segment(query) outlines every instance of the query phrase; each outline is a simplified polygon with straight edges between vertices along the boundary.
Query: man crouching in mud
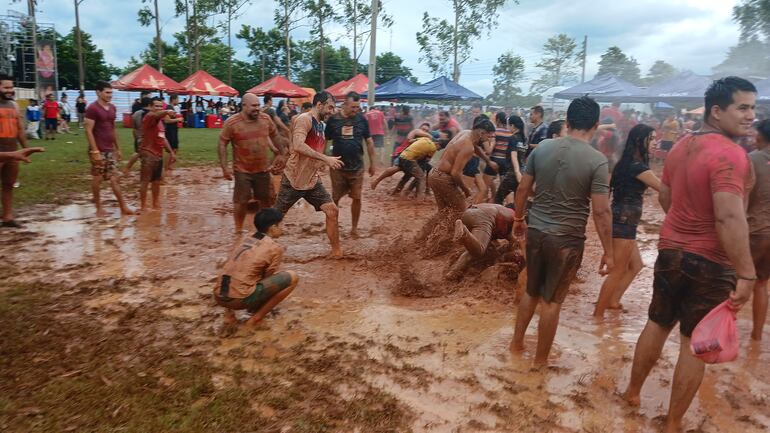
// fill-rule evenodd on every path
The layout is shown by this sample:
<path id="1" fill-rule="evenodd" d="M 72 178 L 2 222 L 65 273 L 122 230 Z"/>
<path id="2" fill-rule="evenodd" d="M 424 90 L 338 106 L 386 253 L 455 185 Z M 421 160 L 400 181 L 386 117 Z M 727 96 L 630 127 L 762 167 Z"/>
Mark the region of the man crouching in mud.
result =
<path id="1" fill-rule="evenodd" d="M 224 266 L 218 285 L 214 291 L 214 297 L 217 303 L 227 309 L 225 315 L 225 326 L 232 326 L 238 324 L 233 310 L 245 309 L 254 315 L 245 323 L 252 327 L 259 323 L 275 306 L 289 296 L 300 280 L 294 271 L 277 272 L 282 260 L 284 248 L 273 240 L 282 235 L 281 223 L 284 214 L 273 208 L 267 208 L 258 212 L 253 219 L 257 232 L 251 237 L 246 238 L 233 250 Z"/>
<path id="2" fill-rule="evenodd" d="M 524 214 L 527 198 L 537 182 L 537 187 L 533 205 L 529 213 L 529 225 L 526 244 L 527 278 L 526 292 L 519 304 L 511 350 L 516 352 L 524 350 L 524 336 L 539 301 L 544 301 L 540 312 L 537 347 L 534 362 L 536 366 L 545 366 L 557 329 L 561 306 L 565 299 L 569 286 L 581 264 L 590 202 L 592 206 L 596 228 L 604 250 L 598 273 L 605 275 L 613 268 L 612 233 L 612 221 L 609 203 L 608 161 L 601 153 L 591 147 L 589 143 L 598 127 L 600 107 L 592 98 L 582 97 L 572 101 L 567 112 L 568 137 L 545 140 L 530 154 L 524 175 L 515 195 L 515 207 L 514 236 L 521 237 L 527 227 Z"/>
<path id="3" fill-rule="evenodd" d="M 492 240 L 501 239 L 507 239 L 510 243 L 510 249 L 514 248 L 515 244 L 512 234 L 515 213 L 511 207 L 494 204 L 484 203 L 472 206 L 463 213 L 461 218 L 455 221 L 453 240 L 462 243 L 466 250 L 453 265 L 447 277 L 452 280 L 456 280 L 462 277 L 464 272 L 472 260 L 483 256 Z"/>

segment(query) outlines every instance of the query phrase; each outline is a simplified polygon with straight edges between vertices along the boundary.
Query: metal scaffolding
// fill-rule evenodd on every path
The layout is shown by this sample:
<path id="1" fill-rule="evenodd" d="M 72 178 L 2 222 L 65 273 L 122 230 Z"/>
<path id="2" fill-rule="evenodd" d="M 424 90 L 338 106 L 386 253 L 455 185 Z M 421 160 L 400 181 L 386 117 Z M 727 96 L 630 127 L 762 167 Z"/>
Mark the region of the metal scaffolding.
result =
<path id="1" fill-rule="evenodd" d="M 33 34 L 33 20 L 28 15 L 15 11 L 9 10 L 6 15 L 0 15 L 0 71 L 13 76 L 17 87 L 36 88 L 36 78 L 37 72 L 35 58 L 35 39 L 45 38 L 55 42 L 55 29 L 53 24 L 37 22 L 37 33 Z"/>

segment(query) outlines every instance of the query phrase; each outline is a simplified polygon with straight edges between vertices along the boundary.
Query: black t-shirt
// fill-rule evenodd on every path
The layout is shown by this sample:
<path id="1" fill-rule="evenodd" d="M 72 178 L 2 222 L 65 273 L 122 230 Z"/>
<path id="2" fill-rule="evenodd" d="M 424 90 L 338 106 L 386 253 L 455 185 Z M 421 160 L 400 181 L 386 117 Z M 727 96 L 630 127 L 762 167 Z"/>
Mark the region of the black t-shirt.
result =
<path id="1" fill-rule="evenodd" d="M 643 206 L 643 195 L 648 186 L 637 178 L 643 172 L 650 170 L 647 164 L 640 162 L 634 162 L 625 170 L 615 170 L 613 181 L 613 206 L 624 205 Z"/>
<path id="2" fill-rule="evenodd" d="M 85 113 L 86 107 L 86 103 L 84 102 L 76 102 L 76 109 L 78 113 Z"/>
<path id="3" fill-rule="evenodd" d="M 526 152 L 526 157 L 530 154 L 534 148 L 530 145 L 536 145 L 547 138 L 548 128 L 549 127 L 543 122 L 536 127 L 532 129 L 528 138 L 528 148 Z"/>
<path id="4" fill-rule="evenodd" d="M 341 157 L 344 164 L 343 171 L 356 171 L 364 169 L 363 154 L 364 156 L 363 140 L 370 138 L 370 134 L 367 120 L 362 114 L 358 113 L 354 117 L 350 118 L 343 117 L 341 113 L 337 113 L 327 120 L 325 131 L 325 136 L 327 140 L 332 140 L 332 155 Z"/>

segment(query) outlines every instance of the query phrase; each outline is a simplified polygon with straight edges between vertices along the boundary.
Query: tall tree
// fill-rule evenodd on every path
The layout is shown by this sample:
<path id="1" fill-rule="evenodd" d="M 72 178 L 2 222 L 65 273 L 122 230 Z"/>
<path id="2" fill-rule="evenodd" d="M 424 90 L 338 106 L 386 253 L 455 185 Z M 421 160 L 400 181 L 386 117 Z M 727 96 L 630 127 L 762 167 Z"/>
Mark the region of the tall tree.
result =
<path id="1" fill-rule="evenodd" d="M 492 69 L 493 75 L 493 91 L 487 98 L 491 103 L 501 105 L 511 104 L 515 97 L 521 94 L 521 88 L 516 85 L 523 80 L 525 64 L 523 58 L 510 52 L 506 52 L 500 56 Z"/>
<path id="2" fill-rule="evenodd" d="M 760 38 L 767 42 L 770 40 L 770 0 L 742 0 L 741 4 L 734 6 L 733 11 L 733 19 L 740 25 L 741 31 L 741 40 L 749 40 L 754 37 Z"/>
<path id="3" fill-rule="evenodd" d="M 738 45 L 730 48 L 724 61 L 712 69 L 716 75 L 740 75 L 745 77 L 762 78 L 770 78 L 770 0 L 742 0 L 740 4 L 733 7 L 733 20 L 737 22 L 742 30 Z"/>
<path id="4" fill-rule="evenodd" d="M 138 20 L 142 26 L 147 27 L 151 25 L 154 21 L 156 31 L 155 46 L 157 50 L 157 58 L 156 63 L 159 70 L 163 73 L 163 55 L 161 39 L 160 22 L 158 3 L 158 0 L 140 0 L 145 5 L 138 12 Z"/>
<path id="5" fill-rule="evenodd" d="M 361 55 L 365 50 L 363 49 L 369 38 L 371 31 L 371 22 L 372 12 L 371 1 L 363 0 L 340 0 L 341 10 L 340 19 L 346 31 L 346 36 L 350 37 L 354 62 L 353 63 L 354 69 L 351 73 L 354 75 L 358 73 L 357 66 Z M 391 16 L 385 13 L 383 4 L 379 0 L 378 17 L 378 22 L 382 27 L 389 28 L 393 25 L 393 20 Z"/>
<path id="6" fill-rule="evenodd" d="M 637 61 L 632 57 L 627 56 L 618 46 L 613 46 L 608 48 L 606 52 L 601 56 L 601 60 L 598 62 L 599 68 L 597 75 L 612 74 L 622 79 L 635 84 L 640 84 L 640 69 Z"/>
<path id="7" fill-rule="evenodd" d="M 175 34 L 180 43 L 181 50 L 186 54 L 188 65 L 188 75 L 201 68 L 200 59 L 200 47 L 216 35 L 216 30 L 208 24 L 210 19 L 221 12 L 220 3 L 218 0 L 175 0 L 175 17 L 185 16 L 185 31 Z"/>
<path id="8" fill-rule="evenodd" d="M 246 25 L 242 25 L 241 29 L 236 37 L 244 41 L 249 51 L 249 55 L 254 59 L 254 63 L 258 70 L 260 79 L 264 74 L 265 78 L 282 73 L 286 70 L 292 68 L 286 68 L 287 57 L 284 52 L 283 56 L 280 55 L 284 46 L 284 42 L 281 30 L 275 28 L 265 31 L 261 28 L 257 28 Z"/>
<path id="9" fill-rule="evenodd" d="M 572 38 L 563 33 L 552 37 L 547 40 L 543 47 L 544 55 L 542 59 L 535 66 L 543 70 L 543 74 L 531 84 L 531 92 L 540 93 L 550 88 L 566 84 L 574 81 L 577 77 L 577 70 L 580 52 L 576 52 L 577 44 L 574 38 Z"/>
<path id="10" fill-rule="evenodd" d="M 643 80 L 643 84 L 647 85 L 647 86 L 659 83 L 675 76 L 679 71 L 672 65 L 662 60 L 657 60 L 650 68 L 648 74 Z"/>
<path id="11" fill-rule="evenodd" d="M 56 41 L 57 57 L 58 79 L 60 86 L 72 89 L 79 89 L 79 78 L 76 33 L 75 27 L 66 35 L 57 35 Z M 93 44 L 91 35 L 81 30 L 81 36 L 83 52 L 84 70 L 84 88 L 93 88 L 97 80 L 107 80 L 121 71 L 107 63 L 104 58 L 104 52 Z"/>
<path id="12" fill-rule="evenodd" d="M 327 0 L 306 0 L 304 5 L 311 23 L 311 35 L 317 38 L 319 74 L 320 74 L 319 85 L 321 89 L 326 88 L 326 48 L 328 39 L 325 35 L 325 27 L 339 20 L 339 16 L 332 6 Z"/>
<path id="13" fill-rule="evenodd" d="M 277 6 L 274 12 L 274 21 L 276 26 L 280 28 L 283 34 L 284 46 L 284 54 L 286 58 L 285 69 L 286 78 L 292 80 L 292 50 L 294 46 L 291 39 L 291 32 L 300 26 L 300 23 L 305 19 L 305 15 L 302 13 L 305 0 L 277 0 Z"/>
<path id="14" fill-rule="evenodd" d="M 474 42 L 480 38 L 485 31 L 488 35 L 497 26 L 498 10 L 505 4 L 507 0 L 451 0 L 451 5 L 453 16 L 452 21 L 432 17 L 425 11 L 422 20 L 422 30 L 416 33 L 417 42 L 421 55 L 420 60 L 425 63 L 434 75 L 442 75 L 448 73 L 450 60 L 452 67 L 452 77 L 455 82 L 459 81 L 462 65 L 470 59 Z"/>
<path id="15" fill-rule="evenodd" d="M 299 74 L 299 83 L 304 87 L 311 87 L 317 89 L 324 89 L 329 85 L 344 80 L 349 79 L 353 61 L 349 48 L 343 46 L 338 49 L 330 45 L 325 46 L 324 51 L 328 65 L 335 65 L 326 69 L 326 75 L 327 83 L 321 83 L 321 69 L 313 66 L 319 64 L 320 60 L 320 48 L 314 44 L 306 62 L 309 67 Z M 359 64 L 359 68 L 363 70 L 364 66 Z"/>
<path id="16" fill-rule="evenodd" d="M 219 25 L 224 29 L 227 36 L 227 44 L 228 50 L 231 54 L 228 64 L 227 77 L 227 84 L 232 85 L 232 42 L 231 38 L 232 34 L 231 29 L 232 22 L 239 17 L 245 12 L 246 6 L 250 4 L 253 0 L 221 0 L 219 7 L 224 16 L 224 20 Z"/>
<path id="17" fill-rule="evenodd" d="M 376 63 L 377 68 L 376 69 L 375 81 L 380 84 L 390 80 L 397 76 L 401 76 L 410 80 L 415 81 L 415 79 L 410 68 L 403 65 L 403 59 L 399 56 L 391 52 L 387 52 L 377 56 Z"/>

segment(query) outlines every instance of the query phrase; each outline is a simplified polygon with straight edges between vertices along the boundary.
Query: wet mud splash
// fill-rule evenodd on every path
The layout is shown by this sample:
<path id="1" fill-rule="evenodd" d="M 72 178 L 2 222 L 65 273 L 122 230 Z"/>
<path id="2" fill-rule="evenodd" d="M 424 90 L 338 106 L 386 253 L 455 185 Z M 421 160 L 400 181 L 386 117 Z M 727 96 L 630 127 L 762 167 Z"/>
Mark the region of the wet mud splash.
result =
<path id="1" fill-rule="evenodd" d="M 644 210 L 640 241 L 645 268 L 624 297 L 625 312 L 612 312 L 599 324 L 590 316 L 602 279 L 596 274 L 601 247 L 591 227 L 582 267 L 566 301 L 549 369 L 531 369 L 535 324 L 530 328 L 522 356 L 509 353 L 516 294 L 523 281 L 514 260 L 499 257 L 498 251 L 473 266 L 463 281 L 445 282 L 445 271 L 461 250 L 450 242 L 437 254 L 426 254 L 411 242 L 434 210 L 433 205 L 366 191 L 359 239 L 349 239 L 350 211 L 348 199 L 342 199 L 341 224 L 346 259 L 329 261 L 322 216 L 303 203 L 292 209 L 285 221 L 286 268 L 300 273 L 299 289 L 254 331 L 243 330 L 222 338 L 222 311 L 210 297 L 218 266 L 232 244 L 231 186 L 216 176 L 216 170 L 179 170 L 163 189 L 164 209 L 136 217 L 93 219 L 93 207 L 85 201 L 58 208 L 41 206 L 24 210 L 20 219 L 28 221 L 24 231 L 0 231 L 2 344 L 2 384 L 0 388 L 0 429 L 7 431 L 102 431 L 113 429 L 152 431 L 150 420 L 174 417 L 165 431 L 186 431 L 178 426 L 207 425 L 201 411 L 221 413 L 217 431 L 508 432 L 656 432 L 666 409 L 679 338 L 672 336 L 644 389 L 640 409 L 629 409 L 615 396 L 628 380 L 635 341 L 645 323 L 661 209 L 651 204 Z M 704 382 L 685 421 L 696 432 L 763 432 L 770 429 L 770 331 L 762 344 L 749 343 L 750 311 L 740 312 L 741 353 L 737 362 L 708 368 Z M 136 412 L 143 404 L 160 408 L 154 413 Z M 383 192 L 398 180 L 388 179 Z"/>

